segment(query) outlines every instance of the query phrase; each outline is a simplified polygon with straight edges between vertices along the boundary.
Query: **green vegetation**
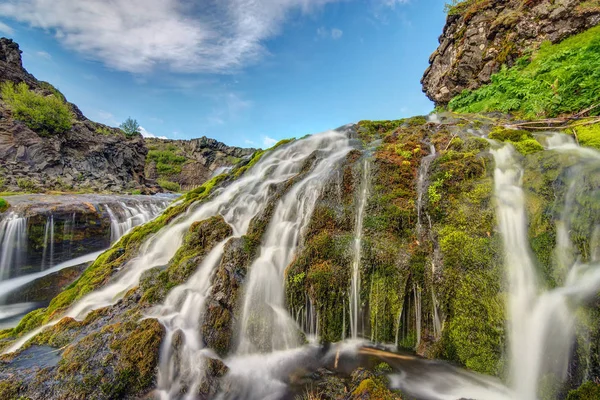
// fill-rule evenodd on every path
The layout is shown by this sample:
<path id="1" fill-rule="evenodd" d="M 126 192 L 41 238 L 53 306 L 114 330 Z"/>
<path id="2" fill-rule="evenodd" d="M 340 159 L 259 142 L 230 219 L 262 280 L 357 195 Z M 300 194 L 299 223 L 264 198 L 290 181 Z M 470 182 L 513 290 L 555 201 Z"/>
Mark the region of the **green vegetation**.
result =
<path id="1" fill-rule="evenodd" d="M 175 150 L 168 149 L 164 150 L 150 150 L 147 156 L 147 160 L 156 162 L 157 172 L 160 177 L 167 177 L 171 175 L 179 174 L 182 170 L 182 166 L 187 160 L 184 156 L 176 154 Z"/>
<path id="2" fill-rule="evenodd" d="M 568 393 L 567 400 L 583 400 L 600 399 L 600 384 L 592 382 L 587 382 L 575 390 L 573 390 Z"/>
<path id="3" fill-rule="evenodd" d="M 521 130 L 506 129 L 501 127 L 495 127 L 489 135 L 489 138 L 503 142 L 512 143 L 516 150 L 522 154 L 527 155 L 541 151 L 543 151 L 543 147 L 533 136 L 529 131 Z"/>
<path id="4" fill-rule="evenodd" d="M 473 91 L 466 90 L 449 102 L 448 108 L 456 112 L 471 113 L 497 111 L 516 114 L 518 116 L 528 118 L 553 117 L 577 112 L 600 103 L 600 29 L 600 25 L 573 36 L 558 44 L 544 43 L 541 47 L 530 59 L 522 58 L 511 69 L 503 67 L 501 71 L 491 77 L 492 83 Z M 591 111 L 591 115 L 599 115 L 600 107 Z"/>
<path id="5" fill-rule="evenodd" d="M 1 213 L 7 210 L 10 206 L 10 205 L 5 199 L 1 198 L 0 199 L 0 213 Z"/>
<path id="6" fill-rule="evenodd" d="M 125 134 L 128 137 L 134 137 L 132 136 L 140 135 L 140 126 L 137 121 L 138 120 L 133 119 L 129 116 L 119 127 Z"/>
<path id="7" fill-rule="evenodd" d="M 19 178 L 17 181 L 17 186 L 21 189 L 27 192 L 34 192 L 38 191 L 36 183 L 29 179 L 25 178 Z"/>
<path id="8" fill-rule="evenodd" d="M 165 179 L 158 179 L 157 182 L 163 189 L 173 192 L 180 192 L 181 190 L 180 184 L 176 182 L 169 181 Z"/>
<path id="9" fill-rule="evenodd" d="M 72 116 L 69 107 L 65 102 L 63 97 L 56 95 L 45 96 L 30 90 L 26 83 L 22 82 L 15 86 L 13 82 L 8 81 L 3 83 L 0 87 L 2 98 L 12 111 L 15 119 L 22 121 L 31 129 L 37 133 L 43 135 L 61 134 L 71 129 L 72 123 Z"/>
<path id="10" fill-rule="evenodd" d="M 576 135 L 580 145 L 594 148 L 600 151 L 600 122 L 595 124 L 575 127 Z"/>

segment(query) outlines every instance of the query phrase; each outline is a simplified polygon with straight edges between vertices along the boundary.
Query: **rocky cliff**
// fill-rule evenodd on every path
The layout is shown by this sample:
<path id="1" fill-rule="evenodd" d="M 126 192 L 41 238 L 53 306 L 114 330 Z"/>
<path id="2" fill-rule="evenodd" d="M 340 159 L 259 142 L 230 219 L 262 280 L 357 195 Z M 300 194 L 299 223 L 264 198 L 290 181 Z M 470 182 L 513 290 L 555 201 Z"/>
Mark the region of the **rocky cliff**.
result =
<path id="1" fill-rule="evenodd" d="M 442 34 L 439 39 L 440 45 L 430 57 L 430 66 L 425 72 L 422 80 L 423 90 L 432 101 L 439 105 L 445 105 L 454 97 L 466 89 L 474 89 L 490 82 L 491 75 L 499 71 L 502 65 L 512 66 L 517 59 L 538 48 L 545 40 L 555 43 L 598 24 L 600 20 L 600 4 L 596 1 L 560 0 L 465 0 L 451 8 Z"/>
<path id="2" fill-rule="evenodd" d="M 59 135 L 43 135 L 31 129 L 23 122 L 16 119 L 14 113 L 4 100 L 0 100 L 0 191 L 36 191 L 59 190 L 63 191 L 84 190 L 110 192 L 140 191 L 145 192 L 157 190 L 153 185 L 148 185 L 144 175 L 145 158 L 147 151 L 143 138 L 139 136 L 128 138 L 119 130 L 88 120 L 74 104 L 68 103 L 72 119 L 70 129 Z M 9 39 L 0 38 L 0 82 L 12 81 L 16 84 L 23 81 L 36 93 L 46 96 L 56 96 L 65 99 L 54 87 L 46 82 L 39 81 L 23 68 L 18 44 Z"/>
<path id="3" fill-rule="evenodd" d="M 230 169 L 241 160 L 252 155 L 257 149 L 251 149 L 228 146 L 216 140 L 205 137 L 195 139 L 183 140 L 145 139 L 149 151 L 146 164 L 146 177 L 167 186 L 171 183 L 178 185 L 181 189 L 188 190 L 200 185 L 215 175 Z"/>

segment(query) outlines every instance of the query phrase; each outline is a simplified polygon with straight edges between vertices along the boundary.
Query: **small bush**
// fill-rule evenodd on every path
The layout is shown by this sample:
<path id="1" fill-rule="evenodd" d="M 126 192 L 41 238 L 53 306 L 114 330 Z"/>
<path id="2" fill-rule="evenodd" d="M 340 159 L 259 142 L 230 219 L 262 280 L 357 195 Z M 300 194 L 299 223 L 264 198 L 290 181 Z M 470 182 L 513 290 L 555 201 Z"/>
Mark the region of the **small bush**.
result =
<path id="1" fill-rule="evenodd" d="M 174 182 L 162 179 L 159 179 L 157 182 L 163 189 L 174 192 L 180 192 L 181 188 L 179 183 Z"/>
<path id="2" fill-rule="evenodd" d="M 577 389 L 573 390 L 568 393 L 567 400 L 583 400 L 600 399 L 600 385 L 593 382 L 586 382 Z"/>
<path id="3" fill-rule="evenodd" d="M 131 137 L 139 135 L 141 135 L 140 130 L 141 129 L 139 124 L 138 124 L 137 120 L 128 117 L 119 127 L 124 133 L 127 137 Z"/>
<path id="4" fill-rule="evenodd" d="M 0 213 L 1 213 L 7 210 L 10 206 L 10 205 L 5 199 L 1 198 L 0 199 Z"/>
<path id="5" fill-rule="evenodd" d="M 72 128 L 72 116 L 69 107 L 62 98 L 56 95 L 44 96 L 33 91 L 32 92 L 24 81 L 15 86 L 13 82 L 4 82 L 0 88 L 3 100 L 4 100 L 13 113 L 14 118 L 23 122 L 31 129 L 42 135 L 61 134 Z"/>
<path id="6" fill-rule="evenodd" d="M 33 181 L 26 178 L 21 178 L 17 180 L 17 184 L 19 188 L 26 191 L 33 192 L 37 190 L 37 186 L 36 185 Z"/>

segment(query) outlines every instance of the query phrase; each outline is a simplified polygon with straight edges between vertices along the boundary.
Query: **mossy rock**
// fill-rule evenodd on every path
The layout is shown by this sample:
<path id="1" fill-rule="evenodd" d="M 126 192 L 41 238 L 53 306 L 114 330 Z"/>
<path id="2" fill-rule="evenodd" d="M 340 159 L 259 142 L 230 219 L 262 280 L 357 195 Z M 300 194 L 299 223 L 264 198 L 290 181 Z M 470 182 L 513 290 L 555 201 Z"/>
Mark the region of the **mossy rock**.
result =
<path id="1" fill-rule="evenodd" d="M 0 198 L 0 213 L 2 213 L 6 211 L 10 206 L 10 205 L 4 198 Z"/>
<path id="2" fill-rule="evenodd" d="M 595 124 L 580 126 L 576 127 L 575 130 L 577 134 L 577 138 L 580 145 L 593 148 L 600 151 L 600 122 Z"/>
<path id="3" fill-rule="evenodd" d="M 533 135 L 528 131 L 525 130 L 509 129 L 501 127 L 495 127 L 489 135 L 489 138 L 503 142 L 509 141 L 512 142 L 518 142 L 529 139 L 533 139 Z"/>
<path id="4" fill-rule="evenodd" d="M 567 400 L 585 400 L 600 399 L 600 384 L 593 382 L 586 382 L 577 389 L 569 392 L 567 396 Z"/>

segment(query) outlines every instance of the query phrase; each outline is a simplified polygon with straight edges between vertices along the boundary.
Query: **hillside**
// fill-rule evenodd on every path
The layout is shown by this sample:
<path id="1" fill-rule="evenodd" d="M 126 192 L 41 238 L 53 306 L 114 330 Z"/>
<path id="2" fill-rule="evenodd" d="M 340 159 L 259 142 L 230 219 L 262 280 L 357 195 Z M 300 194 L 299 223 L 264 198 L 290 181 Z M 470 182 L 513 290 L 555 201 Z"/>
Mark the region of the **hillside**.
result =
<path id="1" fill-rule="evenodd" d="M 425 71 L 422 81 L 424 93 L 438 105 L 445 105 L 454 97 L 466 89 L 472 90 L 490 82 L 492 75 L 498 72 L 503 65 L 510 67 L 516 64 L 519 58 L 529 55 L 536 50 L 545 42 L 557 43 L 572 35 L 582 32 L 600 23 L 600 4 L 596 1 L 564 0 L 468 0 L 460 1 L 454 0 L 454 6 L 450 6 L 446 24 L 439 39 L 440 45 L 430 57 L 430 67 Z"/>
<path id="2" fill-rule="evenodd" d="M 24 82 L 27 86 L 21 97 L 15 100 L 12 106 L 8 104 L 5 91 L 0 102 L 0 170 L 2 174 L 0 181 L 0 191 L 18 192 L 57 191 L 95 191 L 124 193 L 135 191 L 147 193 L 155 192 L 158 188 L 144 177 L 144 168 L 147 151 L 142 136 L 126 137 L 120 130 L 88 120 L 74 104 L 66 102 L 64 96 L 49 83 L 39 81 L 23 68 L 19 46 L 10 39 L 0 38 L 0 84 L 5 85 L 11 81 L 16 91 L 19 83 Z M 57 115 L 54 110 L 66 108 L 59 125 L 44 127 L 44 117 Z M 42 109 L 40 105 L 44 100 L 48 108 Z M 28 110 L 36 110 L 40 113 L 33 115 Z M 43 116 L 40 110 L 46 110 Z"/>
<path id="3" fill-rule="evenodd" d="M 252 155 L 257 149 L 231 147 L 212 139 L 202 137 L 197 139 L 185 140 L 169 140 L 154 138 L 146 138 L 145 142 L 149 150 L 146 160 L 145 174 L 148 179 L 155 180 L 166 190 L 190 190 L 200 185 L 212 177 L 232 168 L 236 164 Z"/>

